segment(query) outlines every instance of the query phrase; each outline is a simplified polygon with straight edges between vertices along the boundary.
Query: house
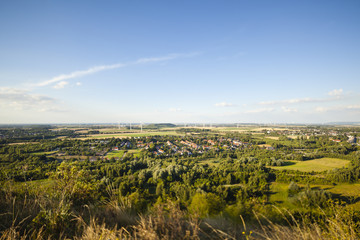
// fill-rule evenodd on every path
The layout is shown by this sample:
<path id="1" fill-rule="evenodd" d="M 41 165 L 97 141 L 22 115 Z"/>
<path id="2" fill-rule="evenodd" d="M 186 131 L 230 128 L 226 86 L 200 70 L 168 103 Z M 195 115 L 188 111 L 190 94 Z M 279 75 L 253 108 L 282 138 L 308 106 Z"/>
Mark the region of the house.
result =
<path id="1" fill-rule="evenodd" d="M 358 139 L 354 136 L 350 136 L 352 135 L 348 136 L 348 142 L 352 144 L 356 144 L 357 140 Z"/>

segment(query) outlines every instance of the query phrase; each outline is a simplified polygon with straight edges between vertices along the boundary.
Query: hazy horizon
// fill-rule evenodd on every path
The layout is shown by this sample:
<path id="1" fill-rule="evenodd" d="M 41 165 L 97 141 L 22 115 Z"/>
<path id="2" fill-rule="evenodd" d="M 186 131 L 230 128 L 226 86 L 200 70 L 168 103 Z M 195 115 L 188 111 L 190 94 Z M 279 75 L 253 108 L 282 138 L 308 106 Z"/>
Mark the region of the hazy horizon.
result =
<path id="1" fill-rule="evenodd" d="M 109 1 L 105 2 L 71 1 L 52 2 L 2 1 L 0 5 L 0 118 L 0 124 L 63 124 L 135 122 L 161 123 L 255 123 L 302 124 L 341 122 L 359 122 L 360 115 L 360 1 L 303 1 L 299 2 L 281 1 L 183 1 L 179 2 L 157 1 Z"/>

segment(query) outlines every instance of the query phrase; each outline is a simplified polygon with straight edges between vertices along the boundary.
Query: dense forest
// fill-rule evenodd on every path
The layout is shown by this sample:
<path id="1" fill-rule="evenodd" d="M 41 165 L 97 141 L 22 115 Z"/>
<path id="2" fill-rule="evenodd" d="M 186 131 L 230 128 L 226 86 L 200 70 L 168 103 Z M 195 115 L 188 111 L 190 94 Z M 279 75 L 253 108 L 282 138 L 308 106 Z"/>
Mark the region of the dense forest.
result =
<path id="1" fill-rule="evenodd" d="M 84 128 L 72 129 L 58 129 L 51 126 L 37 127 L 8 127 L 1 129 L 0 162 L 0 225 L 1 239 L 245 239 L 360 239 L 360 147 L 356 141 L 360 128 L 310 127 L 294 128 L 281 131 L 264 129 L 257 133 L 178 127 L 174 135 L 143 135 L 135 137 L 85 138 L 78 137 L 99 133 L 101 129 L 87 128 L 88 132 L 84 134 Z M 169 124 L 149 126 L 150 128 L 175 127 Z"/>

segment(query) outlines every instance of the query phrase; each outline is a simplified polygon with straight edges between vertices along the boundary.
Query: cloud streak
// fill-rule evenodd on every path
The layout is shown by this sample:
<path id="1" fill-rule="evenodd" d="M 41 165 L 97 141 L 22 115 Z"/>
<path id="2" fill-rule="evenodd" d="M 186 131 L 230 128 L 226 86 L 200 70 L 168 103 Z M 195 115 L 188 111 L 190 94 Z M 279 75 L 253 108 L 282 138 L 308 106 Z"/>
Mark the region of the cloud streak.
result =
<path id="1" fill-rule="evenodd" d="M 68 84 L 70 83 L 66 81 L 62 81 L 58 82 L 54 87 L 53 85 L 53 88 L 58 89 L 62 89 L 63 88 Z"/>
<path id="2" fill-rule="evenodd" d="M 220 102 L 222 103 L 216 103 L 215 106 L 218 107 L 231 107 L 236 106 L 234 104 L 225 102 Z"/>
<path id="3" fill-rule="evenodd" d="M 265 101 L 258 103 L 261 105 L 271 105 L 290 104 L 309 103 L 329 102 L 338 100 L 343 99 L 343 90 L 341 89 L 335 89 L 327 93 L 331 97 L 319 98 L 299 98 L 282 100 L 274 101 Z"/>
<path id="4" fill-rule="evenodd" d="M 260 109 L 254 109 L 243 112 L 246 113 L 261 113 L 268 112 L 272 112 L 276 109 L 272 108 L 262 108 Z"/>
<path id="5" fill-rule="evenodd" d="M 170 108 L 169 111 L 172 112 L 180 112 L 183 110 L 180 108 Z"/>
<path id="6" fill-rule="evenodd" d="M 290 99 L 286 100 L 272 101 L 265 101 L 258 103 L 261 105 L 271 105 L 284 104 L 288 104 L 305 103 L 310 103 L 319 102 L 330 101 L 327 99 L 323 99 L 305 98 L 300 98 L 298 99 Z"/>
<path id="7" fill-rule="evenodd" d="M 37 84 L 36 85 L 40 87 L 46 86 L 51 84 L 65 80 L 70 79 L 81 77 L 87 75 L 93 74 L 102 71 L 107 70 L 114 69 L 126 66 L 125 64 L 112 64 L 114 65 L 109 65 L 97 66 L 87 69 L 88 70 L 75 71 L 69 74 L 62 74 L 52 78 L 49 80 L 44 81 Z"/>
<path id="8" fill-rule="evenodd" d="M 65 80 L 77 78 L 103 71 L 120 68 L 132 65 L 136 65 L 150 63 L 161 62 L 183 57 L 190 57 L 198 55 L 198 53 L 191 53 L 189 54 L 172 54 L 165 56 L 161 57 L 147 58 L 141 58 L 133 62 L 127 63 L 119 63 L 108 65 L 104 65 L 96 66 L 83 70 L 75 71 L 68 74 L 62 74 L 54 77 L 48 80 L 35 84 L 35 85 L 39 87 L 43 87 L 51 84 L 59 82 L 63 82 Z"/>
<path id="9" fill-rule="evenodd" d="M 343 89 L 335 89 L 331 91 L 328 93 L 328 95 L 333 96 L 337 96 L 337 97 L 342 95 L 343 91 Z"/>
<path id="10" fill-rule="evenodd" d="M 290 113 L 294 112 L 298 112 L 299 111 L 295 108 L 290 108 L 283 106 L 280 108 L 285 112 Z"/>
<path id="11" fill-rule="evenodd" d="M 319 113 L 323 113 L 333 111 L 360 111 L 360 105 L 342 105 L 344 106 L 327 107 L 317 107 L 316 106 L 315 111 Z"/>

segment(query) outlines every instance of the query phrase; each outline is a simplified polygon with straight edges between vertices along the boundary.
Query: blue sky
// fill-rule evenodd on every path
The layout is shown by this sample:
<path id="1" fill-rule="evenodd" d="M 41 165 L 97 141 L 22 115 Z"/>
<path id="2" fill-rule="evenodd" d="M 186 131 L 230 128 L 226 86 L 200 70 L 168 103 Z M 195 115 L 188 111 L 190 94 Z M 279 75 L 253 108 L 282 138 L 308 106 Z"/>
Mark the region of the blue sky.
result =
<path id="1" fill-rule="evenodd" d="M 0 1 L 0 123 L 98 123 L 119 122 L 228 123 L 244 122 L 261 123 L 320 123 L 340 121 L 360 121 L 360 1 L 318 1 Z"/>

